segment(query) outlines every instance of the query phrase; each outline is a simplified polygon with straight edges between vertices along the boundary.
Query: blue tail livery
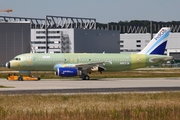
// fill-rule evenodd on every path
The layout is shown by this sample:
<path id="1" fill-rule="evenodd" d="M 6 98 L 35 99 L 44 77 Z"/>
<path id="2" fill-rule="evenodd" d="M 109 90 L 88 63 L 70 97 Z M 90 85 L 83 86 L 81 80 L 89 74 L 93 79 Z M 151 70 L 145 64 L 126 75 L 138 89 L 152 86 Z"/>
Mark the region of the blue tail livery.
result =
<path id="1" fill-rule="evenodd" d="M 166 49 L 167 39 L 168 37 L 170 32 L 170 28 L 168 27 L 163 27 L 153 38 L 144 49 L 140 52 L 138 53 L 141 54 L 148 54 L 146 55 L 153 54 L 164 55 L 165 47 Z"/>

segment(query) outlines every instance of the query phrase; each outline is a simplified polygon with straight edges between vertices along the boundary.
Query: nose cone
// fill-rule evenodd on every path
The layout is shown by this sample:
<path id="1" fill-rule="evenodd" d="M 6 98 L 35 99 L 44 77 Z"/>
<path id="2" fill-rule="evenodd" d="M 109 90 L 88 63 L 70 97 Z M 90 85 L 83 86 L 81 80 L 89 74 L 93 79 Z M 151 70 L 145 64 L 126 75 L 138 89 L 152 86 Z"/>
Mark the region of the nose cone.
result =
<path id="1" fill-rule="evenodd" d="M 7 62 L 6 65 L 7 68 L 10 68 L 10 62 Z"/>

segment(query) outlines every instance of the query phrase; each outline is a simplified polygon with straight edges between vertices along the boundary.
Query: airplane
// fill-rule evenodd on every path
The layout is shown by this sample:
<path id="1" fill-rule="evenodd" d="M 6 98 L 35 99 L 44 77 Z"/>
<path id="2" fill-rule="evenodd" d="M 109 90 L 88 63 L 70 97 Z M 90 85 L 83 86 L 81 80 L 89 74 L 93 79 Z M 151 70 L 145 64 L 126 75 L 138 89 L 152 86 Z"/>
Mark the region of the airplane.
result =
<path id="1" fill-rule="evenodd" d="M 109 53 L 30 53 L 22 54 L 17 56 L 13 59 L 6 63 L 6 67 L 14 70 L 18 70 L 20 73 L 23 72 L 31 73 L 31 71 L 54 71 L 56 76 L 69 77 L 78 76 L 83 80 L 89 80 L 90 78 L 88 74 L 92 72 L 97 71 L 101 73 L 106 70 L 109 71 L 122 71 L 135 69 L 139 68 L 143 68 L 148 66 L 157 65 L 157 64 L 172 60 L 172 56 L 168 56 L 164 55 L 164 53 L 167 41 L 167 37 L 168 37 L 170 32 L 170 28 L 166 27 L 164 27 L 160 29 L 160 30 L 153 38 L 143 50 L 138 53 L 131 54 Z"/>

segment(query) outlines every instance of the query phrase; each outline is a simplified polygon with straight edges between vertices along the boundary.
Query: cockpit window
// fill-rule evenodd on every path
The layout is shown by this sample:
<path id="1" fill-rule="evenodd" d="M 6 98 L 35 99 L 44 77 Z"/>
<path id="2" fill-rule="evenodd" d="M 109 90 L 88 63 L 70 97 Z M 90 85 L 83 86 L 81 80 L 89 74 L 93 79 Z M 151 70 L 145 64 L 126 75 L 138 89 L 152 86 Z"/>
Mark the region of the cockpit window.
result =
<path id="1" fill-rule="evenodd" d="M 22 59 L 18 58 L 14 58 L 13 60 L 20 61 Z"/>

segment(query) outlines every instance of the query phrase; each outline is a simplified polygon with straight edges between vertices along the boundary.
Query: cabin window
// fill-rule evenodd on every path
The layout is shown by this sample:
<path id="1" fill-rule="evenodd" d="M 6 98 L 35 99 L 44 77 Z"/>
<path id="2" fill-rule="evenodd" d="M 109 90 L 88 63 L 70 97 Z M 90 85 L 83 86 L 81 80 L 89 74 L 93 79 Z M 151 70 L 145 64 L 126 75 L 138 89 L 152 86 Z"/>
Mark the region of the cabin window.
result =
<path id="1" fill-rule="evenodd" d="M 13 60 L 20 61 L 22 59 L 18 58 L 14 58 Z"/>

